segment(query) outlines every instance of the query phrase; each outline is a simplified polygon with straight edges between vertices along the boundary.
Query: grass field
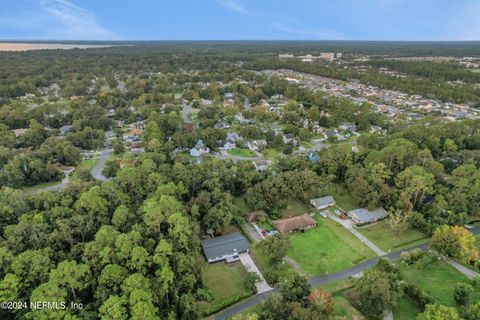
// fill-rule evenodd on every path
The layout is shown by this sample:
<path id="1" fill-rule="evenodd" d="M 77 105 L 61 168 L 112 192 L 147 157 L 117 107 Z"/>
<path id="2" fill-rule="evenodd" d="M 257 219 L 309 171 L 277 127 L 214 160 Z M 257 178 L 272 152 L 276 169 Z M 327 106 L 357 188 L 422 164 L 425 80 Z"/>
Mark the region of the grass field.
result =
<path id="1" fill-rule="evenodd" d="M 90 159 L 84 160 L 78 165 L 77 169 L 86 169 L 90 170 L 94 168 L 96 166 L 100 159 L 98 158 L 93 158 L 95 159 Z"/>
<path id="2" fill-rule="evenodd" d="M 398 304 L 397 307 L 392 310 L 394 320 L 407 320 L 416 319 L 416 315 L 421 312 L 421 311 L 414 301 L 411 300 L 408 296 L 404 295 L 398 300 Z"/>
<path id="3" fill-rule="evenodd" d="M 232 263 L 227 265 L 223 262 L 219 262 L 214 264 L 208 264 L 204 271 L 203 278 L 207 286 L 214 296 L 214 300 L 210 302 L 202 301 L 198 302 L 199 309 L 202 311 L 220 303 L 224 300 L 231 297 L 242 295 L 248 293 L 244 286 L 244 280 L 247 273 L 243 265 L 239 262 Z"/>
<path id="4" fill-rule="evenodd" d="M 274 149 L 270 148 L 266 149 L 262 152 L 265 158 L 271 160 L 277 158 L 280 153 L 280 152 Z"/>
<path id="5" fill-rule="evenodd" d="M 302 141 L 301 140 L 300 145 L 307 149 L 312 148 L 315 146 L 311 143 L 306 141 Z"/>
<path id="6" fill-rule="evenodd" d="M 276 229 L 268 222 L 264 222 L 260 223 L 261 222 L 257 223 L 260 228 L 263 228 L 261 229 L 268 231 L 272 231 Z"/>
<path id="7" fill-rule="evenodd" d="M 252 245 L 250 249 L 250 254 L 255 263 L 263 275 L 265 276 L 265 272 L 272 269 L 273 267 L 268 260 L 267 256 L 259 249 Z M 286 275 L 288 271 L 293 269 L 287 263 L 283 264 L 281 264 L 281 263 L 276 266 L 275 267 L 277 272 L 282 275 L 284 275 L 279 278 L 285 278 Z M 269 285 L 274 286 L 275 284 L 273 283 L 269 283 Z"/>
<path id="8" fill-rule="evenodd" d="M 24 187 L 20 189 L 24 191 L 27 192 L 32 192 L 37 191 L 43 189 L 47 187 L 53 186 L 61 183 L 61 180 L 57 181 L 53 181 L 42 183 L 32 186 Z"/>
<path id="9" fill-rule="evenodd" d="M 334 303 L 334 319 L 351 320 L 361 320 L 366 319 L 364 315 L 354 307 L 352 305 L 344 295 L 344 292 L 339 292 L 332 295 Z"/>
<path id="10" fill-rule="evenodd" d="M 330 195 L 334 197 L 338 205 L 345 210 L 349 211 L 360 207 L 358 204 L 352 197 L 346 188 L 339 184 L 332 183 L 322 192 L 322 196 L 326 196 Z"/>
<path id="11" fill-rule="evenodd" d="M 388 227 L 385 221 L 381 221 L 374 224 L 356 229 L 381 249 L 384 251 L 394 250 L 406 246 L 411 246 L 415 244 L 419 241 L 425 241 L 429 238 L 427 235 L 415 229 L 410 228 L 398 235 L 393 234 L 391 230 Z"/>
<path id="12" fill-rule="evenodd" d="M 331 219 L 317 218 L 318 223 L 316 227 L 307 231 L 294 233 L 289 236 L 291 246 L 288 252 L 288 256 L 297 262 L 304 271 L 311 275 L 321 275 L 346 269 L 368 258 L 376 256 L 369 248 L 365 246 L 347 230 Z"/>
<path id="13" fill-rule="evenodd" d="M 361 312 L 354 307 L 345 296 L 346 292 L 353 286 L 353 281 L 349 278 L 343 280 L 332 282 L 321 286 L 321 289 L 328 291 L 332 294 L 332 296 L 334 303 L 334 314 L 333 319 L 344 320 L 344 319 L 355 320 L 365 319 Z"/>
<path id="14" fill-rule="evenodd" d="M 300 215 L 306 213 L 307 213 L 311 210 L 308 207 L 301 202 L 297 200 L 293 199 L 289 199 L 286 208 L 280 209 L 280 213 L 282 218 L 285 218 Z"/>
<path id="15" fill-rule="evenodd" d="M 480 251 L 480 235 L 478 235 L 476 236 L 476 240 L 475 244 L 476 246 Z"/>
<path id="16" fill-rule="evenodd" d="M 403 266 L 400 267 L 401 273 L 406 281 L 409 283 L 415 284 L 427 293 L 437 299 L 439 303 L 452 307 L 456 306 L 453 296 L 454 287 L 459 283 L 469 283 L 469 279 L 448 264 L 441 262 L 436 262 L 429 265 L 424 269 L 417 269 L 414 265 L 409 267 Z M 472 297 L 472 301 L 480 301 L 480 292 L 476 292 L 476 296 Z"/>
<path id="17" fill-rule="evenodd" d="M 238 147 L 228 151 L 227 152 L 231 155 L 243 157 L 255 157 L 256 155 L 254 152 L 248 149 L 238 148 Z"/>

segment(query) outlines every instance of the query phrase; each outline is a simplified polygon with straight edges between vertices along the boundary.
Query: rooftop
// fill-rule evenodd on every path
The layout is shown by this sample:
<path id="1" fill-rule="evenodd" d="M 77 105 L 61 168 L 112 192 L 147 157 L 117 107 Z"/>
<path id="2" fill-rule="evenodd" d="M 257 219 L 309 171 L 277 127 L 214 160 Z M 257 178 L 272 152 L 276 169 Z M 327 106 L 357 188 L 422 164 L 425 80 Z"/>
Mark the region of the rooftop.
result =
<path id="1" fill-rule="evenodd" d="M 311 217 L 307 214 L 305 212 L 305 214 L 284 219 L 278 220 L 276 220 L 272 222 L 278 230 L 282 233 L 286 233 L 297 230 L 300 230 L 316 224 L 317 222 Z"/>
<path id="2" fill-rule="evenodd" d="M 227 255 L 230 255 L 234 252 L 244 252 L 248 250 L 248 243 L 246 238 L 238 232 L 234 232 L 229 234 L 201 241 L 202 248 L 208 260 L 213 259 Z"/>

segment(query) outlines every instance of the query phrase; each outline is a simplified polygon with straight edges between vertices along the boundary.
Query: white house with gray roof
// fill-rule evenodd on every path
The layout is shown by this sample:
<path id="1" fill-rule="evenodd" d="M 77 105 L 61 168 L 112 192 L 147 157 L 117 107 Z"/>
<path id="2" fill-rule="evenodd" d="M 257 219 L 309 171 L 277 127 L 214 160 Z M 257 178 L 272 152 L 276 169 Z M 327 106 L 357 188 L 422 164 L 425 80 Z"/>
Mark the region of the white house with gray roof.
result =
<path id="1" fill-rule="evenodd" d="M 336 204 L 335 199 L 331 196 L 327 196 L 325 197 L 318 198 L 312 199 L 310 201 L 311 205 L 315 207 L 317 209 L 324 209 L 330 206 L 332 206 Z"/>
<path id="2" fill-rule="evenodd" d="M 379 207 L 370 211 L 368 208 L 361 208 L 352 210 L 348 212 L 348 214 L 352 219 L 355 223 L 360 224 L 368 223 L 377 221 L 386 218 L 388 214 L 386 210 L 382 207 Z"/>
<path id="3" fill-rule="evenodd" d="M 235 261 L 239 259 L 239 253 L 249 252 L 249 247 L 247 239 L 243 235 L 238 232 L 234 232 L 226 235 L 217 237 L 210 239 L 202 240 L 201 243 L 204 253 L 209 263 L 212 263 L 224 260 L 226 260 L 226 263 Z"/>

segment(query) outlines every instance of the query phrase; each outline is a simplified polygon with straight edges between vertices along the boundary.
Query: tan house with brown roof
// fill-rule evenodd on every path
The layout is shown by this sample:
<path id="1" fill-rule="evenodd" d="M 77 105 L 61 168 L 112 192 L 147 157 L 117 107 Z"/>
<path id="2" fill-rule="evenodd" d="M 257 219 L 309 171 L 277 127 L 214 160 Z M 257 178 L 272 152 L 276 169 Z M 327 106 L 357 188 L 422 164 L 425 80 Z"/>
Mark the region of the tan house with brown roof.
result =
<path id="1" fill-rule="evenodd" d="M 276 220 L 272 222 L 277 229 L 281 233 L 288 233 L 311 228 L 315 227 L 317 223 L 315 220 L 306 213 L 305 214 L 284 219 Z"/>

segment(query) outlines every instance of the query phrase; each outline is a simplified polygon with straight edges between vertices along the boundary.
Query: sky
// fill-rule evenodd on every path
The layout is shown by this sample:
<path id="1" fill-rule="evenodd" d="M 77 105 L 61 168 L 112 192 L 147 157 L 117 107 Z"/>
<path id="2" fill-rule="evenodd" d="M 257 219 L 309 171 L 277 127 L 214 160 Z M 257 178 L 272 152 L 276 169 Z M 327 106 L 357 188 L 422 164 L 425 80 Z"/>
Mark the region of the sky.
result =
<path id="1" fill-rule="evenodd" d="M 405 40 L 420 41 L 424 40 L 443 41 L 480 40 L 480 0 L 267 0 L 1 0 L 0 21 L 0 39 L 7 40 L 164 40 Z"/>

